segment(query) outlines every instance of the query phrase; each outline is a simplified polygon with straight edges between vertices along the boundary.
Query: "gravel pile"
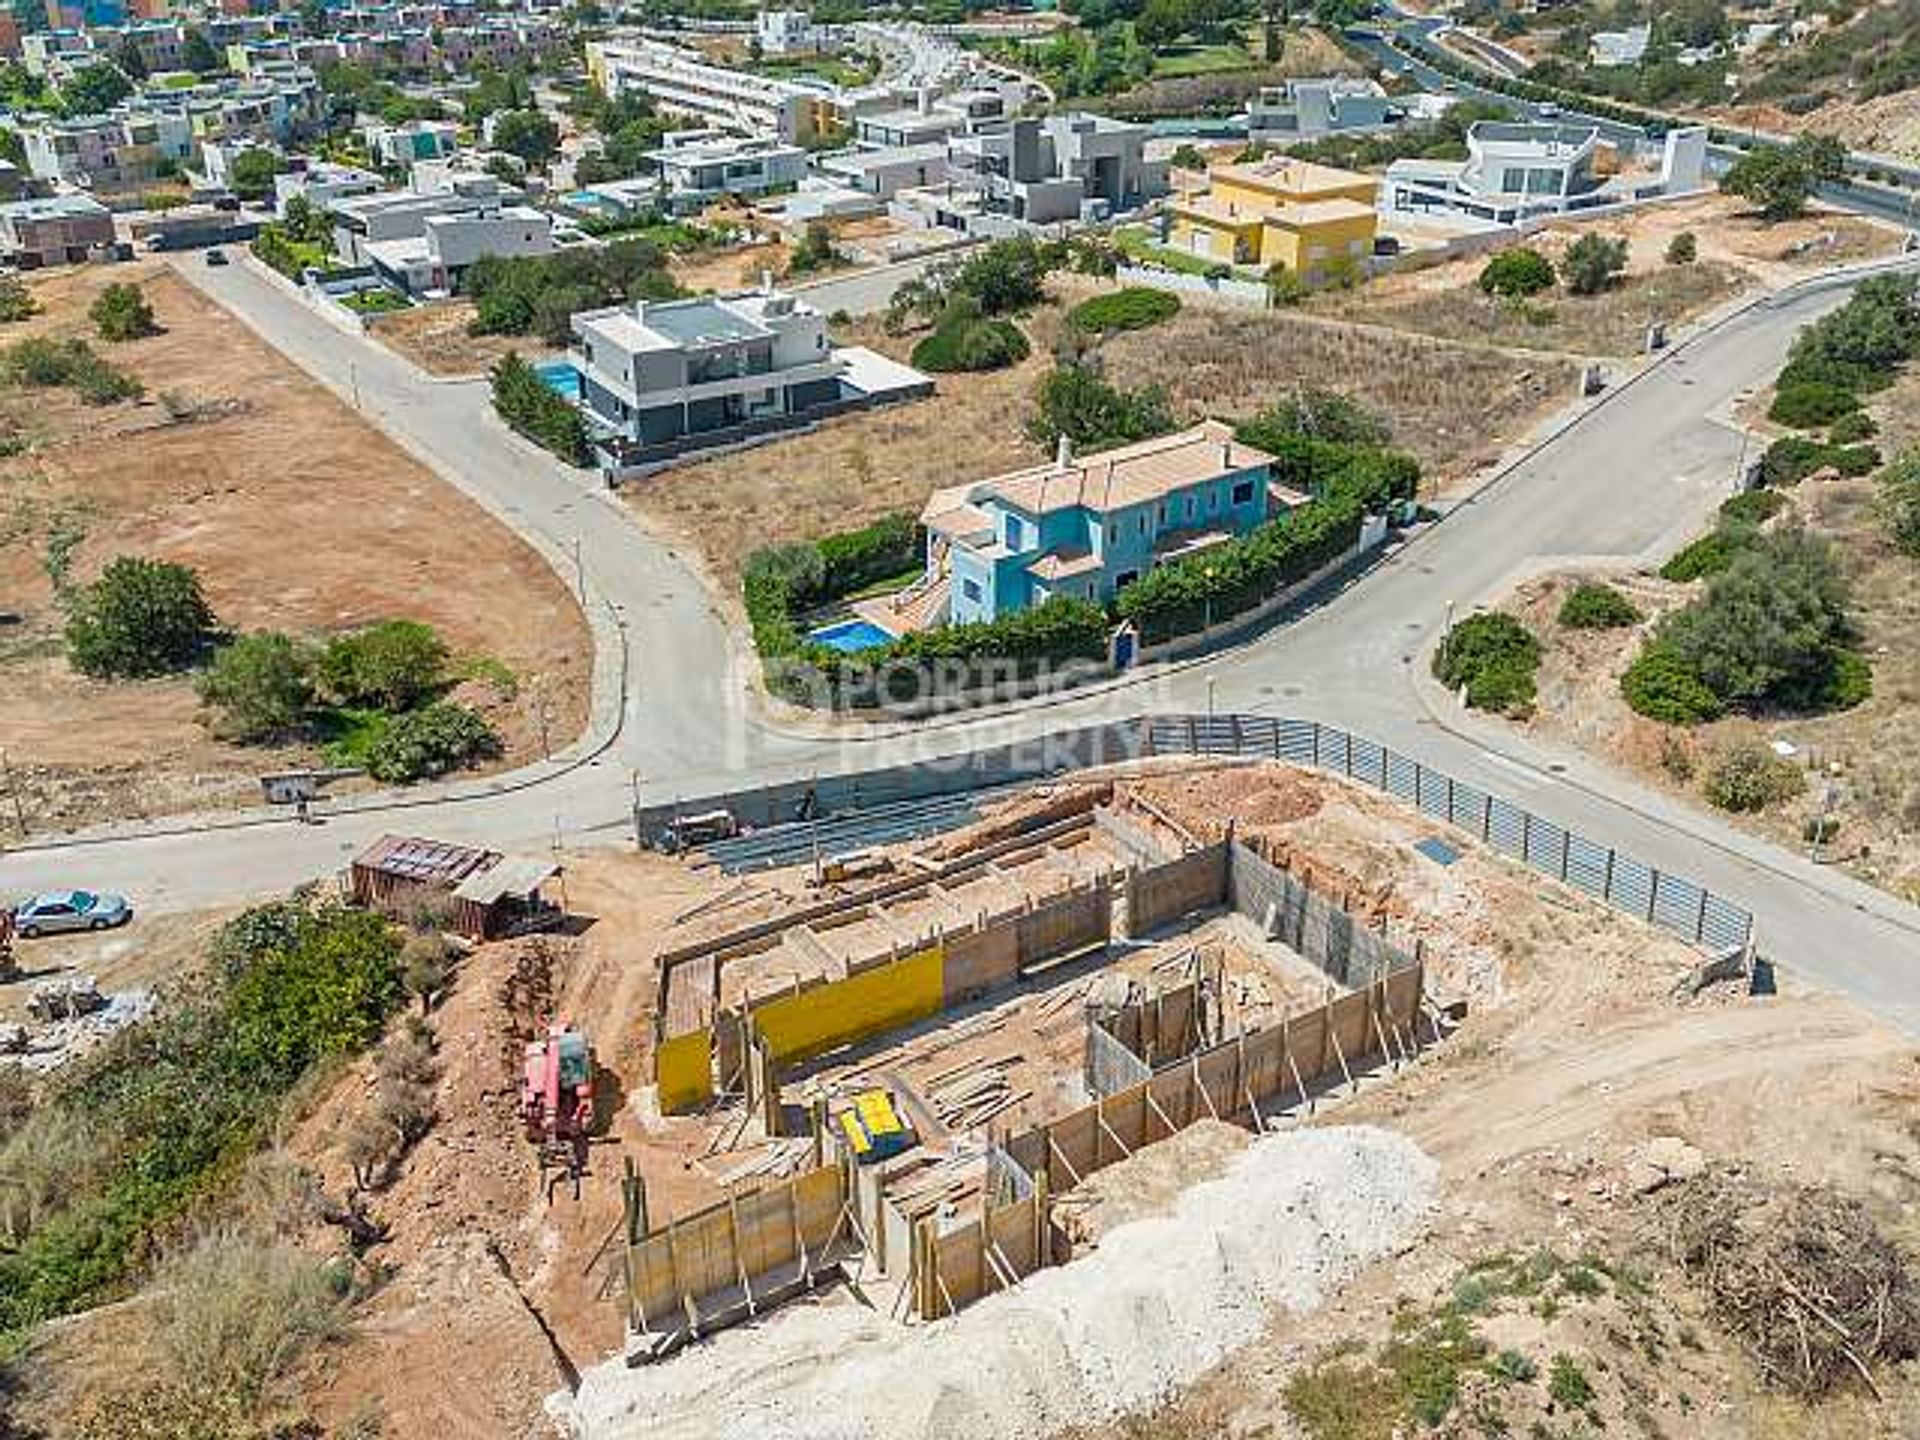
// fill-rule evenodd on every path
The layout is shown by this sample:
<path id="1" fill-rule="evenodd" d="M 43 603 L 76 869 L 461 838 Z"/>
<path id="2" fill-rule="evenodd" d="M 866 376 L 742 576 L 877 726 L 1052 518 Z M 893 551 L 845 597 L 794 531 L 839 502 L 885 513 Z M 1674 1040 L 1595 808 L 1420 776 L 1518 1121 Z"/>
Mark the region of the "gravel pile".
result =
<path id="1" fill-rule="evenodd" d="M 905 1328 L 851 1305 L 795 1307 L 758 1325 L 730 1331 L 659 1366 L 628 1369 L 618 1359 L 586 1373 L 579 1394 L 550 1402 L 557 1420 L 582 1440 L 889 1440 L 1000 1440 L 1104 1421 L 1154 1404 L 1263 1332 L 1273 1308 L 1307 1312 L 1362 1265 L 1397 1248 L 1419 1228 L 1432 1206 L 1437 1168 L 1410 1140 L 1372 1127 L 1345 1127 L 1265 1136 L 1235 1157 L 1220 1178 L 1187 1189 L 1171 1216 L 1140 1220 L 1107 1233 L 1098 1251 L 934 1325 Z"/>

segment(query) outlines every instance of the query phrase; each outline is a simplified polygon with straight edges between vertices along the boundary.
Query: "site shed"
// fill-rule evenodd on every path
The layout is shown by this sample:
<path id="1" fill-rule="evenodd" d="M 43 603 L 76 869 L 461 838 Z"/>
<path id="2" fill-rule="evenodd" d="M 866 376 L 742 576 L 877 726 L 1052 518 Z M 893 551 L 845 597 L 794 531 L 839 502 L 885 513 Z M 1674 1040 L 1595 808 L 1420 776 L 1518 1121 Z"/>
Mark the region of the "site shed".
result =
<path id="1" fill-rule="evenodd" d="M 449 928 L 470 940 L 486 940 L 507 932 L 526 916 L 545 910 L 539 888 L 559 870 L 548 860 L 518 857 L 416 837 L 384 835 L 353 860 L 349 873 L 351 892 L 357 902 L 374 908 L 395 909 L 415 902 L 447 907 Z"/>

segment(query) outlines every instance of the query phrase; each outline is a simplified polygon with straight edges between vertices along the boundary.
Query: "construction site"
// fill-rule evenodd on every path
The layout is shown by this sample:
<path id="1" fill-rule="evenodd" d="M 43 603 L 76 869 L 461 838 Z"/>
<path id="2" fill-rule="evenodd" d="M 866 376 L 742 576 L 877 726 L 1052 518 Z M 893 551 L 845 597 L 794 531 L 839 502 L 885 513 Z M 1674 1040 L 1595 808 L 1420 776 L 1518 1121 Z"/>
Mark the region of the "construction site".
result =
<path id="1" fill-rule="evenodd" d="M 1089 1176 L 1204 1119 L 1263 1128 L 1377 1065 L 1404 1064 L 1441 1033 L 1438 1016 L 1423 1009 L 1419 943 L 1404 947 L 1230 834 L 1204 843 L 1137 792 L 1103 783 L 1077 787 L 994 831 L 876 861 L 884 877 L 788 912 L 725 930 L 660 955 L 652 1066 L 660 1124 L 712 1183 L 711 1204 L 654 1226 L 645 1172 L 629 1177 L 629 1359 L 644 1364 L 843 1274 L 880 1313 L 934 1321 L 1074 1255 L 1074 1192 Z"/>

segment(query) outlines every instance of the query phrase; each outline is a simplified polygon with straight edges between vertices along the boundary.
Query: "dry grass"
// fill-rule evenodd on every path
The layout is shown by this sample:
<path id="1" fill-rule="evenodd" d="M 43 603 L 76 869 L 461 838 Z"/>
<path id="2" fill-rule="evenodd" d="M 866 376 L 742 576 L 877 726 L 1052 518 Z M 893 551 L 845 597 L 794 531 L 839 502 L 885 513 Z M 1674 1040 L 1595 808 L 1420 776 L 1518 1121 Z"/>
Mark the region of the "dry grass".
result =
<path id="1" fill-rule="evenodd" d="M 1470 337 L 1487 344 L 1584 356 L 1631 356 L 1642 352 L 1647 326 L 1656 320 L 1671 325 L 1698 317 L 1741 291 L 1745 277 L 1727 265 L 1705 262 L 1630 275 L 1598 296 L 1575 296 L 1559 288 L 1519 303 L 1482 294 L 1476 283 L 1480 261 L 1446 267 L 1454 282 L 1443 289 L 1426 289 L 1398 295 L 1367 288 L 1317 299 L 1313 307 L 1321 312 L 1441 337 Z"/>
<path id="2" fill-rule="evenodd" d="M 467 377 L 485 374 L 495 362 L 514 350 L 526 353 L 550 349 L 534 337 L 493 335 L 472 336 L 467 328 L 476 313 L 473 302 L 462 297 L 425 304 L 371 318 L 367 333 L 429 374 L 442 377 Z"/>
<path id="3" fill-rule="evenodd" d="M 745 555 L 764 545 L 847 530 L 895 510 L 917 512 L 928 494 L 939 486 L 1002 472 L 1042 458 L 1021 431 L 1032 390 L 1050 362 L 1039 334 L 1050 316 L 1028 326 L 1035 334 L 1034 356 L 1011 370 L 987 374 L 941 376 L 932 399 L 826 421 L 819 428 L 738 452 L 696 461 L 624 488 L 628 500 L 694 546 L 724 593 L 731 599 Z M 905 359 L 913 340 L 885 336 L 873 321 L 841 328 L 836 337 Z"/>
<path id="4" fill-rule="evenodd" d="M 1520 359 L 1487 349 L 1445 344 L 1431 339 L 1358 328 L 1315 317 L 1189 303 L 1174 320 L 1148 330 L 1115 336 L 1101 348 L 1111 377 L 1125 384 L 1164 383 L 1182 413 L 1242 416 L 1254 413 L 1287 388 L 1314 384 L 1338 389 L 1390 420 L 1397 443 L 1418 455 L 1434 488 L 1448 489 L 1496 456 L 1547 412 L 1573 398 L 1576 371 L 1563 361 Z"/>

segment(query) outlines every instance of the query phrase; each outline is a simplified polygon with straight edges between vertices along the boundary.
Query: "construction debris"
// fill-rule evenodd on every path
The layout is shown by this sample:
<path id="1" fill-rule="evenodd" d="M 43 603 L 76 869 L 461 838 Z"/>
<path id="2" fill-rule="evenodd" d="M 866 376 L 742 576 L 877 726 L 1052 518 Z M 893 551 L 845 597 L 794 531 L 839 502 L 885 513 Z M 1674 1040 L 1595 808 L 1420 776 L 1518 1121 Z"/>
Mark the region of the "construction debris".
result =
<path id="1" fill-rule="evenodd" d="M 1879 1397 L 1871 1367 L 1920 1355 L 1920 1284 L 1905 1257 L 1884 1235 L 1859 1201 L 1827 1186 L 1767 1185 L 1736 1169 L 1721 1167 L 1670 1187 L 1659 1202 L 1668 1253 L 1699 1284 L 1714 1320 L 1743 1346 L 1766 1384 L 1814 1400 L 1855 1379 Z"/>
<path id="2" fill-rule="evenodd" d="M 40 1024 L 0 1026 L 0 1063 L 12 1063 L 39 1074 L 51 1073 L 85 1054 L 122 1029 L 146 1017 L 154 1008 L 155 996 L 146 988 L 110 993 L 100 991 L 92 976 L 77 976 L 44 983 L 29 998 L 26 1009 Z"/>

